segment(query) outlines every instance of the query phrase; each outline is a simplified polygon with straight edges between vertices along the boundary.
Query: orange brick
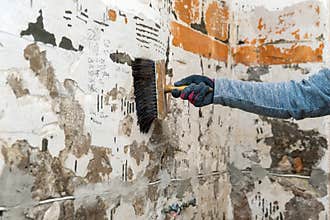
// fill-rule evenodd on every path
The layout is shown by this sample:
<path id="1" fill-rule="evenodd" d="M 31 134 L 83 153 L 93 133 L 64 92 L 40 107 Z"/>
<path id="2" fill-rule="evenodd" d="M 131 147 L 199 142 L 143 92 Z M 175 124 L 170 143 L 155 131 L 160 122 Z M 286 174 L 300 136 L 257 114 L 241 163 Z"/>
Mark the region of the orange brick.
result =
<path id="1" fill-rule="evenodd" d="M 233 49 L 232 52 L 235 63 L 239 63 L 247 65 L 258 64 L 257 47 L 251 45 L 249 46 L 241 46 Z"/>
<path id="2" fill-rule="evenodd" d="M 224 41 L 228 40 L 228 28 L 229 12 L 228 7 L 223 4 L 224 5 L 220 5 L 218 4 L 220 3 L 215 1 L 210 4 L 209 4 L 205 14 L 205 19 L 206 29 L 209 35 L 221 40 Z"/>
<path id="3" fill-rule="evenodd" d="M 273 45 L 259 46 L 259 63 L 267 65 L 284 64 L 300 63 L 315 62 L 323 62 L 323 56 L 322 58 L 323 53 L 324 43 L 320 43 L 319 47 L 314 50 L 312 47 L 304 45 L 294 45 L 290 48 L 280 48 Z"/>
<path id="4" fill-rule="evenodd" d="M 200 17 L 199 6 L 199 0 L 175 0 L 174 3 L 174 8 L 175 12 L 181 20 L 189 25 L 192 23 L 198 23 Z"/>
<path id="5" fill-rule="evenodd" d="M 258 30 L 260 30 L 261 32 L 261 30 L 266 28 L 266 25 L 263 24 L 263 21 L 261 17 L 258 22 Z"/>
<path id="6" fill-rule="evenodd" d="M 319 62 L 323 62 L 323 52 L 324 44 L 320 43 L 319 47 L 315 49 L 309 46 L 303 45 L 293 45 L 289 48 L 281 48 L 274 45 L 264 45 L 259 46 L 249 45 L 239 46 L 233 49 L 232 48 L 233 58 L 235 63 L 240 63 L 246 65 L 254 65 L 258 64 L 263 65 L 272 65 L 291 64 L 296 63 Z"/>
<path id="7" fill-rule="evenodd" d="M 171 31 L 173 38 L 172 44 L 177 47 L 180 47 L 187 51 L 200 55 L 204 57 L 226 62 L 227 61 L 229 48 L 228 45 L 215 40 L 208 36 L 176 22 L 171 22 Z"/>

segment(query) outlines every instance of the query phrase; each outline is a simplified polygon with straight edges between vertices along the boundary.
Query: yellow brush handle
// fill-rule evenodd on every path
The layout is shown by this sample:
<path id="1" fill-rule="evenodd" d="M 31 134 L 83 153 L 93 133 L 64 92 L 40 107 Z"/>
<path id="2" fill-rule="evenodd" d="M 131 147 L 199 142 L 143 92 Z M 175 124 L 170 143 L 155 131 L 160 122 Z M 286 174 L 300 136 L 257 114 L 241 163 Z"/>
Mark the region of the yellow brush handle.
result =
<path id="1" fill-rule="evenodd" d="M 164 92 L 166 93 L 170 93 L 174 90 L 176 89 L 180 91 L 184 90 L 187 86 L 188 88 L 188 85 L 176 87 L 177 86 L 167 85 L 166 84 Z M 211 92 L 214 90 L 211 88 L 209 88 L 209 92 Z"/>

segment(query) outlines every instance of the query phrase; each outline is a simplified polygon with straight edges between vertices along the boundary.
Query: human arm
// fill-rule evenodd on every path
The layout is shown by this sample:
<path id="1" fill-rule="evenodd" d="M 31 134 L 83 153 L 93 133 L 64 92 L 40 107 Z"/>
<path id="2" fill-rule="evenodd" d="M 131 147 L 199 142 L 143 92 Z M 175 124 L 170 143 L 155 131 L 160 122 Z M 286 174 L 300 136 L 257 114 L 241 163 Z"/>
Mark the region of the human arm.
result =
<path id="1" fill-rule="evenodd" d="M 221 78 L 215 79 L 214 84 L 213 103 L 240 109 L 245 111 L 267 116 L 279 118 L 291 118 L 300 119 L 312 117 L 318 117 L 330 114 L 330 69 L 323 69 L 307 79 L 297 82 L 298 81 L 293 81 L 278 83 L 254 82 L 248 82 L 236 80 L 223 79 Z"/>

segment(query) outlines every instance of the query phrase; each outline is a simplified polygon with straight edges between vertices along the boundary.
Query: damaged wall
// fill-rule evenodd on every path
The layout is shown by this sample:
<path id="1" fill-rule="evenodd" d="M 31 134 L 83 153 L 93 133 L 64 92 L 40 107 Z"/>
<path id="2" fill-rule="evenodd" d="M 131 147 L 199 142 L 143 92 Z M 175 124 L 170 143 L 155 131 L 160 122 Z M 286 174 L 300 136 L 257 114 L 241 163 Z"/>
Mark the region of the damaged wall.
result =
<path id="1" fill-rule="evenodd" d="M 328 117 L 300 121 L 271 119 L 220 106 L 208 106 L 200 109 L 180 100 L 170 99 L 171 108 L 166 120 L 155 122 L 149 134 L 140 134 L 137 124 L 131 68 L 134 57 L 145 57 L 156 60 L 166 60 L 168 83 L 173 82 L 191 73 L 253 81 L 273 82 L 304 78 L 327 65 L 329 12 L 326 1 L 281 0 L 276 2 L 254 1 L 176 0 L 93 1 L 83 0 L 56 1 L 26 0 L 3 0 L 1 4 L 0 45 L 0 95 L 0 181 L 2 188 L 0 195 L 0 218 L 11 219 L 170 219 L 163 211 L 171 204 L 196 200 L 197 206 L 184 209 L 178 219 L 327 219 L 329 209 L 327 192 L 329 125 Z"/>

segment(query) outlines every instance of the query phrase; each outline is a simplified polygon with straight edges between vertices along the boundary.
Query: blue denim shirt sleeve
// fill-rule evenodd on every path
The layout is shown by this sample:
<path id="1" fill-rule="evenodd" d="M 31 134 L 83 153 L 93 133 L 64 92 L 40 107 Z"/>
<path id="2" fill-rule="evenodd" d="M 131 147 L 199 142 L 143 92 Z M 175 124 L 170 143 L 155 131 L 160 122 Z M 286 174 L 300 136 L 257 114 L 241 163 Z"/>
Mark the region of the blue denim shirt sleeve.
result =
<path id="1" fill-rule="evenodd" d="M 316 117 L 328 115 L 330 114 L 330 69 L 322 69 L 317 73 L 302 81 L 293 81 L 278 83 L 254 82 L 248 82 L 235 80 L 223 79 L 219 78 L 215 80 L 214 103 L 234 108 L 238 108 L 243 110 L 261 115 L 285 119 L 290 118 L 300 119 L 312 117 Z"/>

